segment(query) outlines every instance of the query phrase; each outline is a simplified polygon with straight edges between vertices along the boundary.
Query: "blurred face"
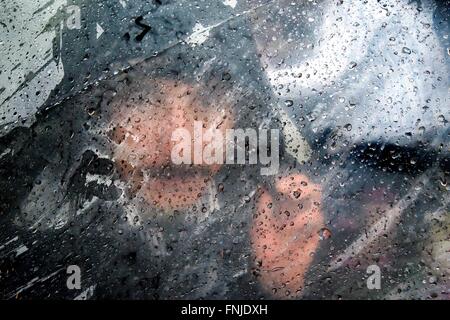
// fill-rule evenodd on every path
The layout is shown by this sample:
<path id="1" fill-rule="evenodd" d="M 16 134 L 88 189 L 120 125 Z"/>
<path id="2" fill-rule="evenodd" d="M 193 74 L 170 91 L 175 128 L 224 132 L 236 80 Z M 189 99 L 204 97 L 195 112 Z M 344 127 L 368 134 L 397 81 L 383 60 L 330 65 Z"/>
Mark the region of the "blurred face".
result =
<path id="1" fill-rule="evenodd" d="M 232 115 L 228 106 L 208 106 L 203 103 L 197 87 L 171 81 L 152 81 L 147 94 L 142 92 L 114 102 L 110 135 L 115 144 L 114 160 L 123 179 L 128 181 L 130 194 L 141 196 L 150 204 L 166 210 L 185 208 L 195 203 L 202 195 L 213 175 L 220 169 L 220 165 L 173 165 L 171 159 L 171 152 L 175 142 L 171 140 L 172 132 L 179 128 L 187 129 L 194 138 L 193 129 L 194 121 L 202 121 L 204 131 L 212 126 L 224 132 L 232 126 Z"/>
<path id="2" fill-rule="evenodd" d="M 251 232 L 254 253 L 263 288 L 274 296 L 282 298 L 299 296 L 303 289 L 305 275 L 313 259 L 313 255 L 319 245 L 320 238 L 330 236 L 325 232 L 320 233 L 324 225 L 324 221 L 320 206 L 321 196 L 321 190 L 319 186 L 310 182 L 306 176 L 299 174 L 276 177 L 274 194 L 263 188 L 258 201 Z"/>

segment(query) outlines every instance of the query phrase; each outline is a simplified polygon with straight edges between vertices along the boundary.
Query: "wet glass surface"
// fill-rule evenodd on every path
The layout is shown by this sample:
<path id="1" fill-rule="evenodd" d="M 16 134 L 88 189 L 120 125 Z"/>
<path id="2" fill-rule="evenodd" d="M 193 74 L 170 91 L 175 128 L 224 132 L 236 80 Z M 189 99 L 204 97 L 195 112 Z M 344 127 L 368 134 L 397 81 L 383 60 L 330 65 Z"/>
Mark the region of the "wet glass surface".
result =
<path id="1" fill-rule="evenodd" d="M 30 2 L 9 0 L 0 14 L 0 297 L 8 299 L 51 298 L 78 299 L 124 298 L 129 299 L 446 299 L 450 298 L 449 133 L 449 1 L 287 1 L 241 0 L 205 1 L 63 0 Z M 227 140 L 230 129 L 258 135 L 241 140 Z M 73 268 L 80 272 L 80 286 L 69 277 Z M 230 156 L 227 147 L 236 142 L 237 148 Z M 183 164 L 173 160 L 185 155 Z"/>

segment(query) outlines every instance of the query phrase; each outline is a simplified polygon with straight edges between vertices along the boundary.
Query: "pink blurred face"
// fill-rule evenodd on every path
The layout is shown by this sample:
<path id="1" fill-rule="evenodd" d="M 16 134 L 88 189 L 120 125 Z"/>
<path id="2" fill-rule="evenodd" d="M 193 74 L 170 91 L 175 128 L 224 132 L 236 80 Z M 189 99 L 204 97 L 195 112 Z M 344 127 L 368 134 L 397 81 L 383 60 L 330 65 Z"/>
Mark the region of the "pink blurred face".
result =
<path id="1" fill-rule="evenodd" d="M 251 231 L 251 236 L 254 253 L 257 266 L 260 271 L 260 281 L 265 290 L 280 298 L 291 298 L 299 295 L 303 290 L 305 275 L 313 259 L 313 255 L 319 246 L 320 238 L 319 232 L 324 226 L 324 221 L 320 206 L 321 196 L 320 186 L 312 183 L 307 177 L 301 174 L 291 174 L 291 175 L 277 177 L 275 184 L 276 196 L 263 189 L 259 197 Z"/>
<path id="2" fill-rule="evenodd" d="M 124 99 L 116 99 L 113 104 L 113 114 L 110 135 L 115 145 L 114 160 L 123 179 L 128 182 L 131 194 L 143 197 L 148 203 L 164 209 L 177 209 L 185 208 L 195 203 L 197 199 L 201 197 L 212 176 L 220 169 L 220 165 L 199 165 L 185 166 L 173 165 L 171 159 L 171 152 L 175 143 L 171 140 L 172 132 L 178 128 L 186 128 L 194 137 L 193 130 L 194 121 L 203 121 L 205 131 L 213 125 L 223 132 L 232 126 L 232 113 L 227 106 L 207 106 L 203 104 L 198 88 L 184 84 L 171 81 L 151 81 L 148 86 L 152 86 L 148 94 L 138 93 Z"/>

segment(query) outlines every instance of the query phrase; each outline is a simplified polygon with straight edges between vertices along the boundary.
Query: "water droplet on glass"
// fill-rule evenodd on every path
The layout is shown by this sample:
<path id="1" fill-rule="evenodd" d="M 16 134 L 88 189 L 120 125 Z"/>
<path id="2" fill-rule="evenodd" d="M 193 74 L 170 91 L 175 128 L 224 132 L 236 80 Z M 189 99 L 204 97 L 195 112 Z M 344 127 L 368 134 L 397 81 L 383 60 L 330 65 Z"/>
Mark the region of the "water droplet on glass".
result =
<path id="1" fill-rule="evenodd" d="M 293 106 L 293 101 L 291 100 L 286 100 L 285 103 L 286 107 L 290 107 Z"/>
<path id="2" fill-rule="evenodd" d="M 321 228 L 318 233 L 321 240 L 325 240 L 331 238 L 332 234 L 330 230 L 329 229 L 324 227 L 325 228 Z"/>
<path id="3" fill-rule="evenodd" d="M 402 50 L 403 53 L 407 54 L 411 54 L 411 49 L 407 48 L 408 47 L 403 47 Z"/>

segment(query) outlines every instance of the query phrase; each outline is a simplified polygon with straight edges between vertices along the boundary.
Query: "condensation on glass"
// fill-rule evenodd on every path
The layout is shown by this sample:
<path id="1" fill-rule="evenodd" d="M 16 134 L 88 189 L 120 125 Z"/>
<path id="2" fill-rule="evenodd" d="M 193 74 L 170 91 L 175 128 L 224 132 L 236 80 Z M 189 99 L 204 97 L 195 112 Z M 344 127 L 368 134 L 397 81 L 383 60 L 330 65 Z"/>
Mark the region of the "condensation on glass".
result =
<path id="1" fill-rule="evenodd" d="M 221 299 L 446 299 L 450 298 L 449 132 L 449 58 L 449 1 L 346 1 L 225 0 L 203 1 L 173 0 L 148 1 L 122 0 L 89 1 L 85 0 L 25 1 L 9 0 L 0 14 L 0 297 L 8 299 L 54 298 L 75 299 Z M 250 133 L 241 146 L 245 158 L 227 152 L 227 132 Z M 208 132 L 219 138 L 211 161 L 196 161 L 194 153 L 211 147 Z M 172 160 L 183 152 L 194 161 L 179 164 Z M 263 154 L 278 162 L 269 173 Z M 185 133 L 189 143 L 172 151 Z M 82 281 L 70 284 L 72 270 Z"/>

